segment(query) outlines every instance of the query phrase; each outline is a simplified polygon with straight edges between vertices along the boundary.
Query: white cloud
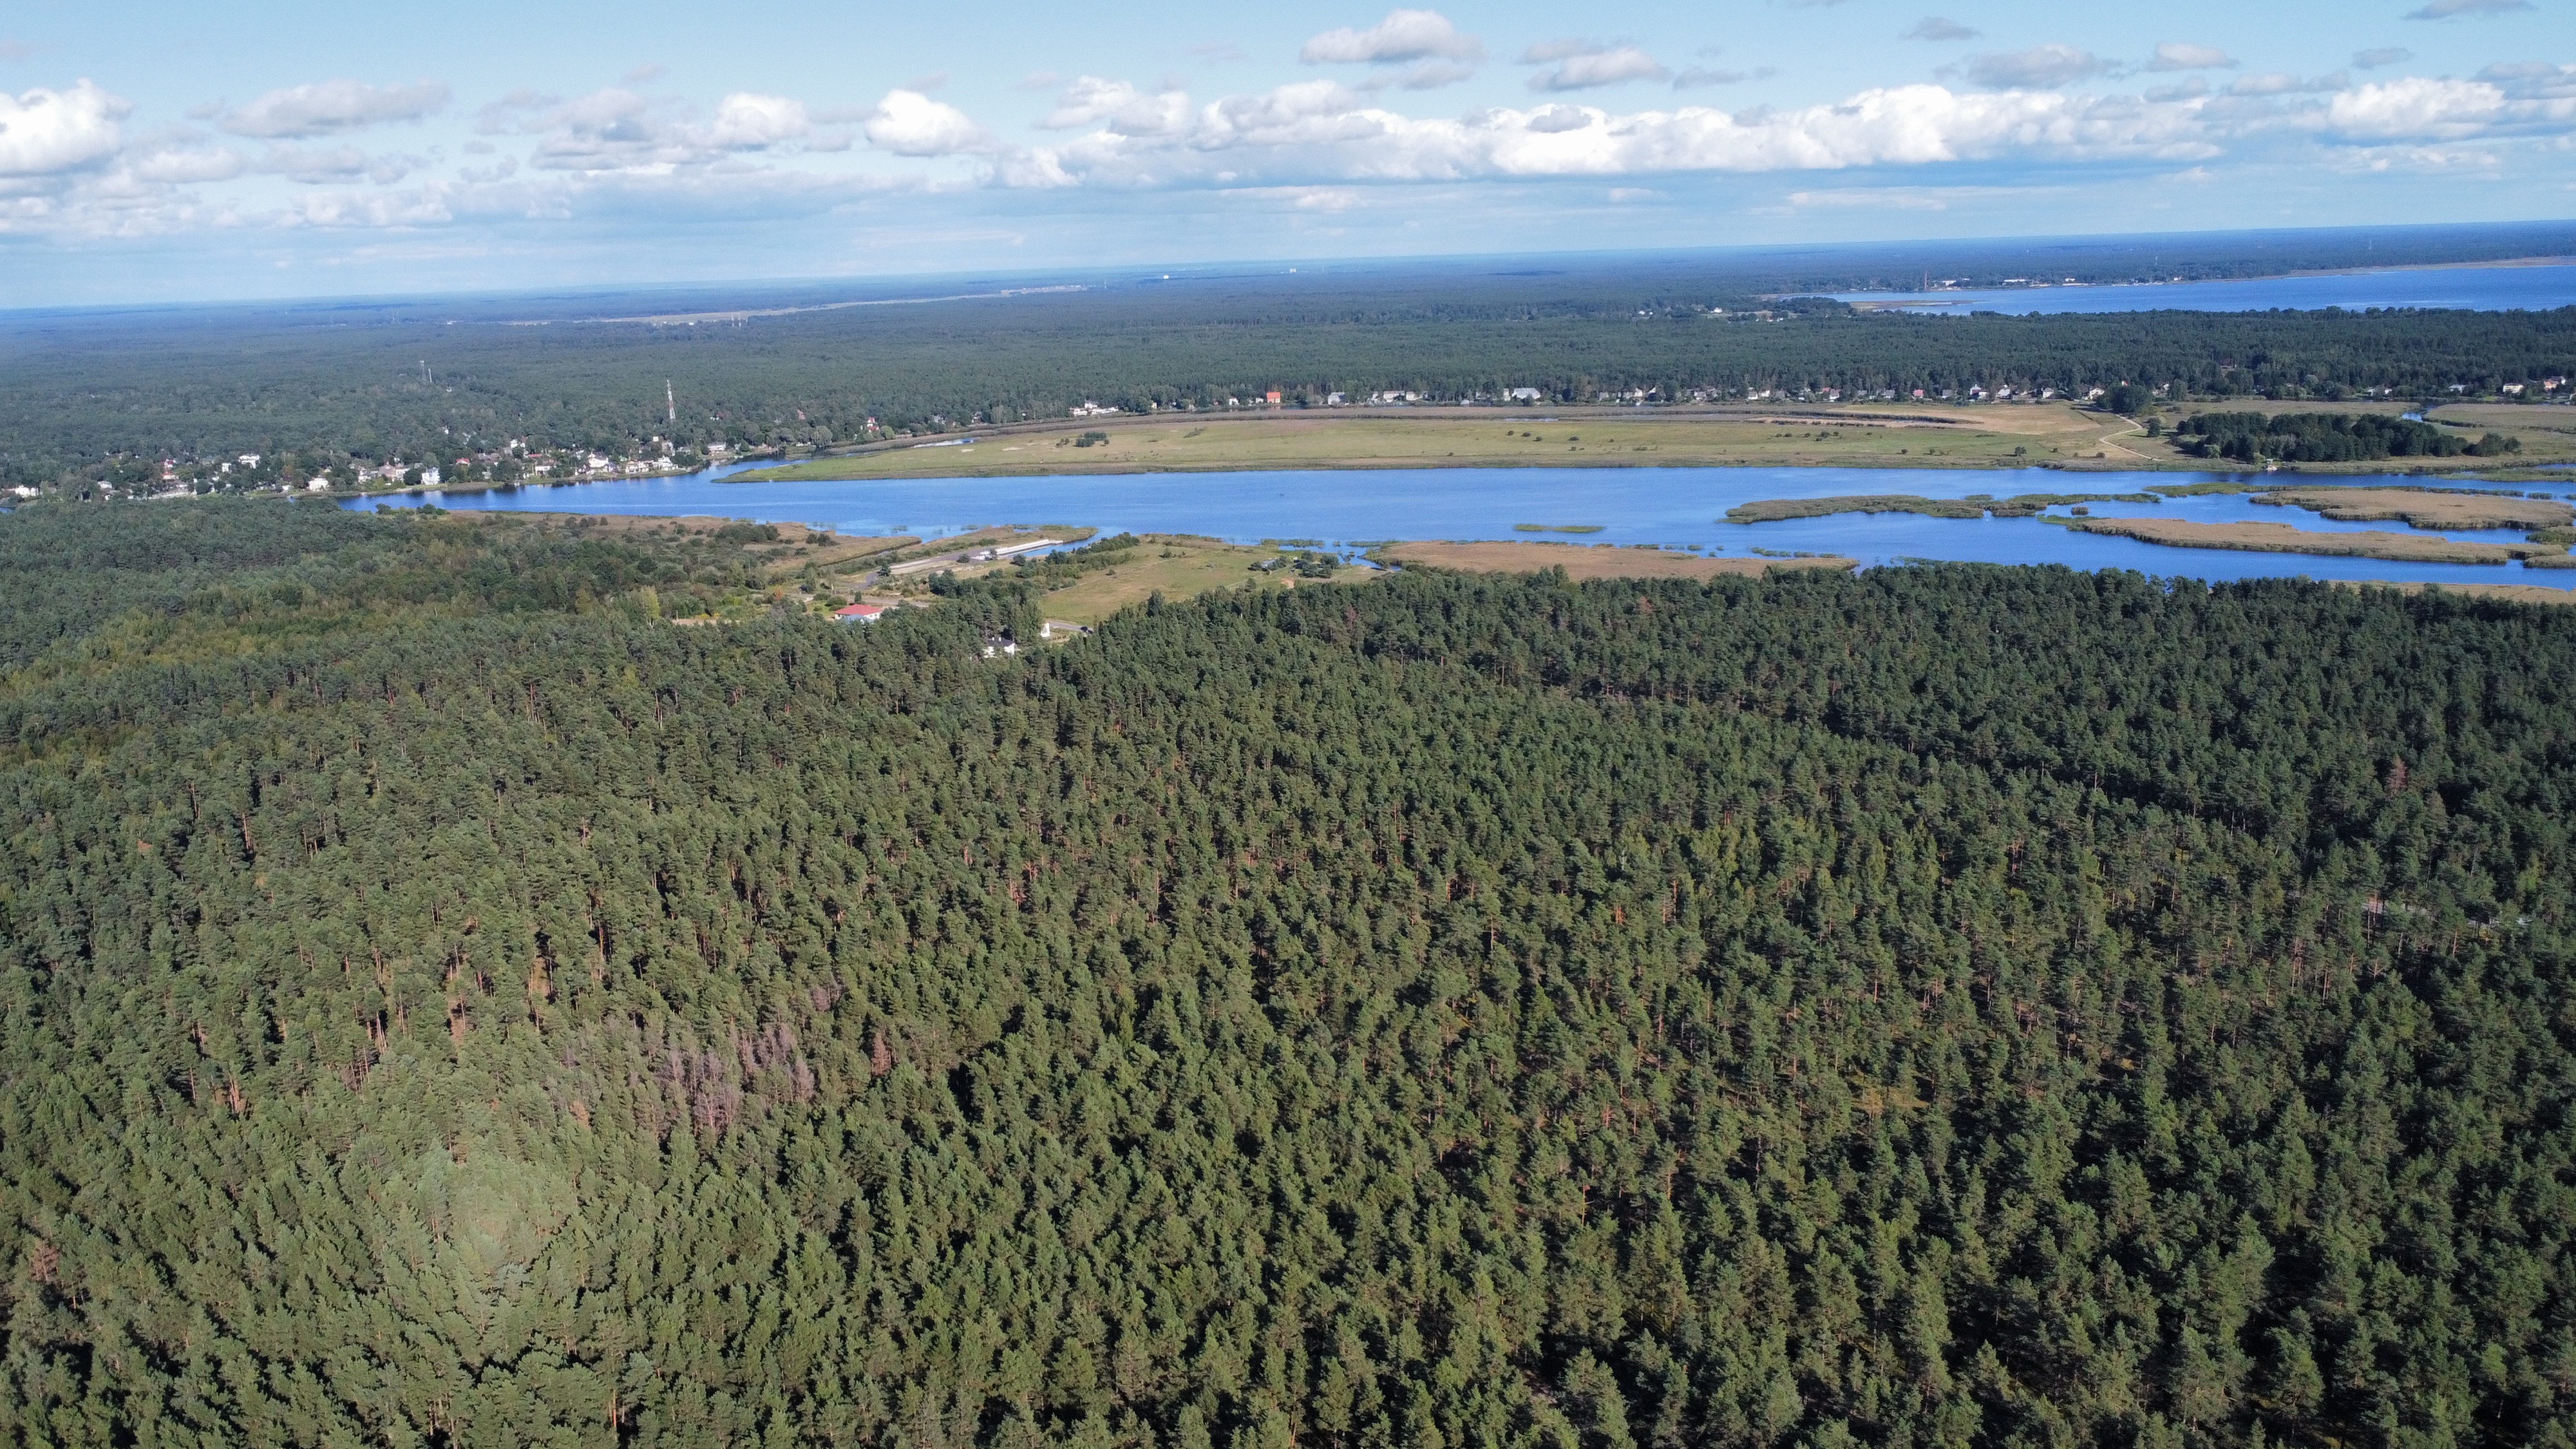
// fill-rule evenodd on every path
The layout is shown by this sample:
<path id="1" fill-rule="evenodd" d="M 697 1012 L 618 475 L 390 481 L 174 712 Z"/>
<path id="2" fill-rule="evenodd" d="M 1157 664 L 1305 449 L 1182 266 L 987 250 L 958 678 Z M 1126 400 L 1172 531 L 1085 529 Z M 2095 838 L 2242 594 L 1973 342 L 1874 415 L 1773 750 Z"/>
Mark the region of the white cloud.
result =
<path id="1" fill-rule="evenodd" d="M 2403 62 L 2413 58 L 2413 53 L 2406 48 L 2384 47 L 2361 50 L 2352 56 L 2351 64 L 2357 68 L 2372 69 Z"/>
<path id="2" fill-rule="evenodd" d="M 2505 115 L 2506 97 L 2500 88 L 2485 82 L 2407 77 L 2384 83 L 2368 84 L 2337 94 L 2327 107 L 2326 121 L 2333 131 L 2348 137 L 2375 139 L 2461 139 L 2479 132 Z"/>
<path id="3" fill-rule="evenodd" d="M 1435 11 L 1396 9 L 1368 31 L 1342 28 L 1316 35 L 1302 46 L 1299 57 L 1304 63 L 1387 64 L 1436 59 L 1471 62 L 1482 58 L 1485 50 L 1477 38 L 1459 31 L 1446 17 Z"/>
<path id="4" fill-rule="evenodd" d="M 544 133 L 531 156 L 532 164 L 549 170 L 606 171 L 630 167 L 668 165 L 683 159 L 653 116 L 653 104 L 626 90 L 611 88 L 555 106 L 526 124 Z"/>
<path id="5" fill-rule="evenodd" d="M 1083 75 L 1069 86 L 1055 108 L 1037 124 L 1056 131 L 1103 123 L 1112 133 L 1130 136 L 1151 136 L 1177 133 L 1188 125 L 1192 110 L 1188 95 L 1175 90 L 1149 96 L 1128 82 Z"/>
<path id="6" fill-rule="evenodd" d="M 1931 42 L 1963 41 L 1978 38 L 1982 32 L 1961 23 L 1939 16 L 1928 16 L 1903 34 L 1902 38 Z"/>
<path id="7" fill-rule="evenodd" d="M 2015 52 L 1991 53 L 1976 57 L 1965 67 L 1968 76 L 1975 84 L 1992 89 L 2030 89 L 2054 87 L 2098 75 L 2110 69 L 2108 63 L 2081 49 L 2060 43 L 2050 43 Z"/>
<path id="8" fill-rule="evenodd" d="M 337 192 L 297 198 L 271 220 L 277 225 L 291 227 L 383 229 L 444 224 L 456 218 L 449 194 L 436 187 L 397 193 Z"/>
<path id="9" fill-rule="evenodd" d="M 218 124 L 235 134 L 266 139 L 312 139 L 390 122 L 418 120 L 444 107 L 451 93 L 444 83 L 430 80 L 382 88 L 347 79 L 334 80 L 273 91 L 225 115 Z"/>
<path id="10" fill-rule="evenodd" d="M 1750 80 L 1768 79 L 1780 73 L 1774 68 L 1765 66 L 1746 71 L 1693 67 L 1680 72 L 1674 77 L 1673 86 L 1677 90 L 1738 84 Z"/>
<path id="11" fill-rule="evenodd" d="M 2230 83 L 2225 93 L 2235 97 L 2258 97 L 2305 93 L 2320 93 L 2340 91 L 2349 86 L 2349 77 L 2341 71 L 2322 76 L 2304 79 L 2285 73 L 2268 73 L 2244 76 Z"/>
<path id="12" fill-rule="evenodd" d="M 528 160 L 540 170 L 597 173 L 703 167 L 758 152 L 798 149 L 813 151 L 846 150 L 851 142 L 847 131 L 817 129 L 817 118 L 797 99 L 752 92 L 729 93 L 717 103 L 712 118 L 702 124 L 689 119 L 687 106 L 676 100 L 645 98 L 619 87 L 565 101 L 528 91 L 517 92 L 478 111 L 477 130 L 487 135 L 513 131 L 540 137 Z M 841 113 L 836 118 L 849 121 L 873 112 Z"/>
<path id="13" fill-rule="evenodd" d="M 2222 49 L 2189 43 L 2170 42 L 2157 45 L 2154 59 L 2145 68 L 2150 71 L 2174 71 L 2219 68 L 2232 68 L 2239 64 Z"/>
<path id="14" fill-rule="evenodd" d="M 2393 77 L 2353 88 L 2345 76 L 2240 75 L 2218 92 L 2200 71 L 2233 62 L 2214 50 L 2167 42 L 2152 65 L 2178 84 L 2127 95 L 2076 94 L 2068 83 L 2130 70 L 2064 44 L 1962 62 L 1979 85 L 1891 85 L 1794 108 L 1670 105 L 1627 110 L 1548 95 L 1451 118 L 1406 115 L 1405 86 L 1443 83 L 1468 67 L 1442 56 L 1386 60 L 1403 48 L 1362 36 L 1367 71 L 1197 100 L 1177 77 L 1149 83 L 1079 75 L 1042 117 L 1044 145 L 1005 143 L 966 111 L 907 85 L 868 105 L 835 112 L 789 96 L 737 91 L 711 104 L 614 88 L 570 99 L 518 91 L 476 112 L 477 129 L 519 155 L 459 157 L 472 168 L 421 180 L 422 158 L 387 154 L 333 134 L 396 112 L 377 102 L 329 108 L 307 87 L 218 112 L 221 120 L 316 131 L 245 156 L 186 126 L 121 136 L 126 104 L 92 86 L 0 97 L 0 231 L 119 235 L 209 226 L 420 227 L 523 218 L 814 215 L 872 197 L 967 187 L 1207 190 L 1273 196 L 1282 213 L 1315 223 L 1369 200 L 1369 186 L 1532 178 L 1592 178 L 1591 186 L 1631 190 L 1662 174 L 1859 171 L 1872 182 L 2006 166 L 2042 172 L 2116 158 L 2167 172 L 2232 155 L 2342 169 L 2434 165 L 2428 158 L 2519 154 L 2483 143 L 2525 136 L 2576 147 L 2576 68 L 2525 60 L 2491 66 L 2468 81 Z M 1542 93 L 1650 79 L 1709 86 L 1766 74 L 1693 68 L 1676 77 L 1636 45 L 1573 38 L 1534 46 L 1524 56 Z M 1790 207 L 1935 210 L 1971 193 L 1945 186 L 1810 186 Z M 294 183 L 294 201 L 241 208 L 223 200 L 222 183 L 249 173 Z M 968 163 L 936 168 L 884 167 L 826 159 L 863 138 L 881 153 Z"/>
<path id="15" fill-rule="evenodd" d="M 115 153 L 121 142 L 120 120 L 132 110 L 130 103 L 82 79 L 66 90 L 37 88 L 12 96 L 0 91 L 0 177 L 30 177 L 60 174 L 100 163 Z"/>
<path id="16" fill-rule="evenodd" d="M 413 166 L 410 158 L 391 156 L 372 156 L 354 145 L 343 144 L 331 147 L 272 146 L 261 159 L 256 169 L 304 185 L 345 184 L 365 179 L 385 186 L 401 179 Z"/>
<path id="17" fill-rule="evenodd" d="M 713 124 L 705 135 L 708 145 L 727 150 L 759 150 L 805 136 L 813 129 L 803 103 L 789 98 L 737 91 L 724 97 L 719 103 Z"/>
<path id="18" fill-rule="evenodd" d="M 1531 76 L 1528 83 L 1532 90 L 1555 92 L 1594 88 L 1643 80 L 1670 80 L 1671 72 L 1640 48 L 1628 44 L 1567 55 L 1551 68 Z"/>
<path id="19" fill-rule="evenodd" d="M 2576 96 L 2576 65 L 2561 65 L 2542 62 L 2495 63 L 2478 72 L 2475 79 L 2497 83 L 2511 96 L 2520 99 L 2564 99 Z"/>
<path id="20" fill-rule="evenodd" d="M 915 91 L 897 89 L 888 93 L 863 128 L 870 143 L 893 154 L 916 157 L 936 157 L 988 151 L 995 145 L 989 134 L 961 110 Z"/>
<path id="21" fill-rule="evenodd" d="M 1595 55 L 1609 49 L 1606 45 L 1579 37 L 1563 37 L 1535 43 L 1526 48 L 1518 60 L 1524 64 L 1548 64 L 1573 57 Z"/>
<path id="22" fill-rule="evenodd" d="M 1223 99 L 1198 109 L 1186 130 L 1156 137 L 1126 137 L 1104 130 L 1052 147 L 997 159 L 994 178 L 1006 185 L 1316 184 L 1321 182 L 1458 180 L 1479 177 L 1608 176 L 1684 171 L 1749 172 L 1936 163 L 2019 154 L 2062 162 L 2120 155 L 2196 161 L 2219 153 L 2191 106 L 2153 106 L 2132 98 L 2079 98 L 2047 93 L 1959 94 L 1934 84 L 1867 90 L 1840 102 L 1781 112 L 1761 107 L 1734 115 L 1704 106 L 1623 114 L 1569 105 L 1490 109 L 1453 120 L 1408 118 L 1325 81 Z"/>
<path id="23" fill-rule="evenodd" d="M 238 153 L 222 147 L 204 147 L 178 144 L 130 150 L 122 161 L 126 171 L 137 180 L 158 185 L 206 184 L 228 180 L 243 174 L 249 163 Z"/>
<path id="24" fill-rule="evenodd" d="M 1469 79 L 1476 73 L 1473 65 L 1436 59 L 1421 62 L 1407 69 L 1397 80 L 1398 87 L 1409 90 L 1425 90 L 1434 89 Z"/>
<path id="25" fill-rule="evenodd" d="M 2468 16 L 2489 16 L 2532 9 L 2529 0 L 2432 0 L 2428 4 L 2407 14 L 2405 18 L 2419 20 L 2438 20 Z"/>
<path id="26" fill-rule="evenodd" d="M 1940 212 L 1948 209 L 1953 197 L 1942 189 L 1902 187 L 1870 187 L 1791 192 L 1787 198 L 1791 207 L 1802 210 L 1821 209 L 1894 210 Z M 1979 194 L 1979 189 L 1964 189 L 1969 196 Z"/>

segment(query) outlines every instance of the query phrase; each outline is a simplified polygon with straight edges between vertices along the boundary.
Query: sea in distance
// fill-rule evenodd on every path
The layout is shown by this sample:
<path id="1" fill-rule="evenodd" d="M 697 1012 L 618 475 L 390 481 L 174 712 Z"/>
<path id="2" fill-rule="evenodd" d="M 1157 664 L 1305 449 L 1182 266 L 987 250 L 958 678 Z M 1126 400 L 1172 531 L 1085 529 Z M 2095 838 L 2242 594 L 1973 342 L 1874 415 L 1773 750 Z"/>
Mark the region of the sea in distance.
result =
<path id="1" fill-rule="evenodd" d="M 2161 284 L 2009 287 L 1836 293 L 1837 298 L 1858 305 L 1960 315 L 1983 310 L 2010 314 L 2127 312 L 2155 310 L 2236 311 L 2395 308 L 2481 310 L 2546 309 L 2576 304 L 2576 263 L 2416 268 Z"/>
<path id="2" fill-rule="evenodd" d="M 1348 555 L 1375 541 L 1563 538 L 1516 527 L 1586 528 L 1580 543 L 1693 548 L 1718 557 L 1755 557 L 1757 549 L 1845 555 L 1868 567 L 1932 560 L 2120 569 L 2212 581 L 2268 577 L 2576 586 L 2576 570 L 2392 562 L 2361 558 L 2174 548 L 2073 530 L 2034 518 L 1959 520 L 1900 513 L 1850 514 L 1747 525 L 1724 522 L 1729 507 L 1760 500 L 1878 493 L 1961 499 L 1971 494 L 2120 493 L 2235 474 L 1823 468 L 1494 468 L 1208 472 L 892 480 L 728 482 L 740 466 L 694 474 L 494 491 L 350 500 L 349 508 L 435 503 L 453 509 L 652 515 L 702 515 L 826 526 L 849 535 L 938 537 L 992 524 L 1093 526 L 1103 532 L 1195 533 L 1233 541 L 1310 540 Z M 2252 503 L 2245 495 L 2211 494 L 2151 504 L 2090 503 L 2094 517 L 2141 515 L 2212 523 L 2265 521 L 2313 531 L 2407 531 L 2402 523 L 2341 524 L 2301 509 Z M 2446 538 L 2519 543 L 2521 532 L 2446 530 Z M 2352 485 L 2439 483 L 2410 477 L 2332 479 Z M 2293 486 L 2299 478 L 2281 473 L 2247 480 Z"/>

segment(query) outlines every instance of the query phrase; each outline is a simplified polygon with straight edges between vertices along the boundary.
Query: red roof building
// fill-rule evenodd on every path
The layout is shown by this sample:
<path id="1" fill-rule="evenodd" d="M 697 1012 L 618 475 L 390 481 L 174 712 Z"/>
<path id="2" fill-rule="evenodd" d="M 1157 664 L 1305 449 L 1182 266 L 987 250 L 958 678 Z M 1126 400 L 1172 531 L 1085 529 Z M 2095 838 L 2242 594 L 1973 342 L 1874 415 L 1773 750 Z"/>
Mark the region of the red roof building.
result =
<path id="1" fill-rule="evenodd" d="M 834 610 L 834 616 L 838 621 L 868 623 L 873 622 L 886 612 L 887 606 L 861 603 L 856 603 Z"/>

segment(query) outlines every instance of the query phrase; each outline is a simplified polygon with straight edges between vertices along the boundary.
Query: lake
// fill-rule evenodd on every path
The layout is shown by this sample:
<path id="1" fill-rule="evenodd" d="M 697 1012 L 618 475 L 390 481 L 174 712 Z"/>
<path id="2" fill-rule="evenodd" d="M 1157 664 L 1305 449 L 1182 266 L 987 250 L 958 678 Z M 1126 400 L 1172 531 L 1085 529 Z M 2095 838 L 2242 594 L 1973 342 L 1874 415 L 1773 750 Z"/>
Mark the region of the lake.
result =
<path id="1" fill-rule="evenodd" d="M 1356 470 L 733 483 L 724 478 L 753 464 L 695 474 L 460 495 L 349 500 L 351 508 L 438 502 L 449 508 L 646 515 L 706 515 L 828 526 L 845 534 L 943 536 L 990 524 L 1068 524 L 1118 531 L 1194 533 L 1232 540 L 1313 539 L 1351 552 L 1360 541 L 1566 538 L 1517 532 L 1514 524 L 1598 525 L 1582 542 L 1690 546 L 1727 557 L 1763 549 L 1841 553 L 1876 567 L 1918 559 L 2123 569 L 2212 580 L 2303 575 L 2326 579 L 2576 586 L 2576 572 L 2172 548 L 2078 532 L 2032 519 L 1944 520 L 1909 514 L 1845 515 L 1746 526 L 1719 521 L 1729 507 L 1757 500 L 1854 494 L 1914 494 L 1939 498 L 2048 492 L 2133 492 L 2222 474 L 1818 468 L 1654 468 Z M 2302 510 L 2251 504 L 2243 495 L 2212 495 L 2151 505 L 2091 504 L 2095 515 L 2143 514 L 2201 522 L 2274 521 L 2310 530 L 2405 529 L 2401 523 L 2338 524 Z M 2449 531 L 2456 539 L 2520 542 L 2520 532 Z M 2426 478 L 2339 478 L 2344 483 L 2424 483 Z"/>
<path id="2" fill-rule="evenodd" d="M 1837 293 L 1844 301 L 1928 312 L 2099 313 L 2168 309 L 2231 312 L 2275 309 L 2402 308 L 2489 310 L 2542 309 L 2576 305 L 2576 264 L 2371 270 L 2332 274 L 2164 284 Z"/>

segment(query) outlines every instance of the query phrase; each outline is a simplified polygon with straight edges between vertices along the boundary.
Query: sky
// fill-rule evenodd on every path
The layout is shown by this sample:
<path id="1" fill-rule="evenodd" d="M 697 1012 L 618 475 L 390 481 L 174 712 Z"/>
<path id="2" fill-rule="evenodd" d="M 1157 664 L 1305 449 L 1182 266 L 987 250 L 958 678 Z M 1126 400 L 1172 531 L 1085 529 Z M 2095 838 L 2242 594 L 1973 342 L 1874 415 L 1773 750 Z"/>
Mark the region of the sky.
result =
<path id="1" fill-rule="evenodd" d="M 1959 0 L 1715 0 L 1643 10 L 1518 3 L 1245 8 L 1128 0 L 1094 4 L 671 3 L 355 5 L 301 1 L 15 0 L 0 12 L 0 308 L 1187 263 L 2576 217 L 2576 0 L 2176 0 L 2122 7 Z"/>

